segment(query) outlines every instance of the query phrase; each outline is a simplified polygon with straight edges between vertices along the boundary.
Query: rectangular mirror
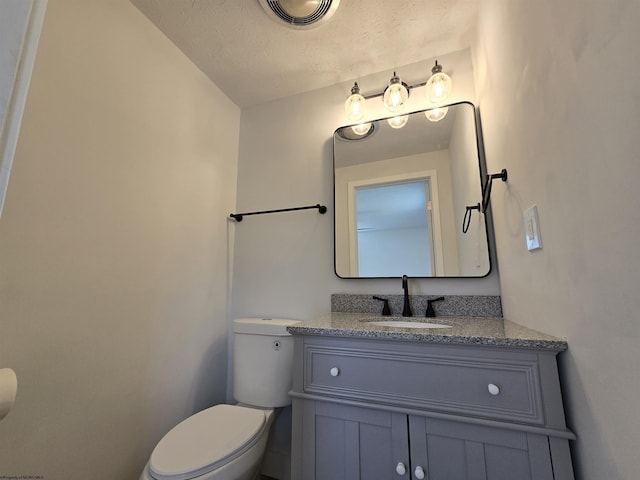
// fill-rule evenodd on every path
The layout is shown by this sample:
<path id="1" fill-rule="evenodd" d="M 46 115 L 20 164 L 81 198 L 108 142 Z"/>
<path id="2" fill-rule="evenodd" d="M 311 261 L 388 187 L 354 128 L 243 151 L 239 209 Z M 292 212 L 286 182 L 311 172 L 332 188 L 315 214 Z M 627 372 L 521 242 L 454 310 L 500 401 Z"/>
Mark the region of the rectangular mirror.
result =
<path id="1" fill-rule="evenodd" d="M 482 199 L 481 163 L 475 107 L 472 103 L 464 102 L 440 108 L 412 113 L 392 120 L 383 119 L 362 125 L 340 127 L 334 134 L 335 266 L 335 274 L 342 278 L 375 278 L 400 277 L 405 274 L 414 277 L 485 277 L 491 270 L 486 222 L 478 207 Z"/>

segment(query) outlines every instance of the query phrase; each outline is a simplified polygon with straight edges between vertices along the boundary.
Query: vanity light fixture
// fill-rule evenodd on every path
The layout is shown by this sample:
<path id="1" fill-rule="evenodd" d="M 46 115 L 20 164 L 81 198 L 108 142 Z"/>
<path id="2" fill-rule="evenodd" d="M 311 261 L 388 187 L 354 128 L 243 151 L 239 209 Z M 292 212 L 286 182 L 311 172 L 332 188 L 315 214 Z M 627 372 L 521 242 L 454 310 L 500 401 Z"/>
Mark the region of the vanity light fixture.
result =
<path id="1" fill-rule="evenodd" d="M 351 90 L 351 95 L 347 99 L 345 103 L 345 110 L 347 117 L 349 121 L 357 122 L 363 119 L 365 114 L 365 99 L 360 93 L 360 89 L 357 82 L 354 82 L 354 85 Z"/>
<path id="2" fill-rule="evenodd" d="M 340 128 L 336 130 L 336 134 L 342 139 L 348 141 L 356 141 L 365 139 L 369 137 L 374 134 L 379 127 L 378 122 L 369 122 L 351 126 L 345 126 Z"/>
<path id="3" fill-rule="evenodd" d="M 408 115 L 399 115 L 401 116 L 397 116 L 386 119 L 388 123 L 392 128 L 397 129 L 404 127 L 408 121 L 409 117 Z"/>
<path id="4" fill-rule="evenodd" d="M 377 97 L 381 97 L 388 111 L 396 115 L 392 118 L 388 119 L 388 123 L 394 128 L 402 128 L 406 123 L 407 117 L 399 115 L 404 109 L 410 95 L 410 91 L 414 88 L 426 86 L 427 98 L 433 103 L 439 103 L 445 101 L 450 95 L 452 87 L 451 77 L 442 71 L 442 67 L 436 60 L 435 65 L 432 69 L 432 76 L 425 82 L 409 85 L 403 82 L 395 71 L 383 92 L 364 96 L 360 93 L 360 87 L 355 81 L 350 95 L 345 102 L 345 110 L 348 120 L 353 123 L 360 122 L 365 116 L 365 105 L 367 100 Z M 446 115 L 448 110 L 445 106 L 430 110 L 424 113 L 430 121 L 435 122 L 442 120 Z"/>
<path id="5" fill-rule="evenodd" d="M 409 90 L 407 85 L 401 81 L 395 72 L 390 80 L 389 84 L 385 90 L 383 96 L 383 101 L 388 110 L 392 113 L 397 113 L 402 111 L 409 96 Z"/>
<path id="6" fill-rule="evenodd" d="M 425 115 L 428 120 L 432 122 L 438 122 L 445 118 L 448 112 L 448 107 L 438 107 L 425 111 Z"/>
<path id="7" fill-rule="evenodd" d="M 369 135 L 371 130 L 372 130 L 372 124 L 370 123 L 362 123 L 351 127 L 351 129 L 356 135 L 361 136 Z"/>
<path id="8" fill-rule="evenodd" d="M 437 59 L 433 68 L 432 69 L 432 75 L 427 82 L 426 86 L 427 88 L 427 98 L 433 103 L 441 102 L 447 99 L 451 91 L 452 87 L 451 79 L 447 74 L 443 72 L 442 66 L 438 64 Z"/>

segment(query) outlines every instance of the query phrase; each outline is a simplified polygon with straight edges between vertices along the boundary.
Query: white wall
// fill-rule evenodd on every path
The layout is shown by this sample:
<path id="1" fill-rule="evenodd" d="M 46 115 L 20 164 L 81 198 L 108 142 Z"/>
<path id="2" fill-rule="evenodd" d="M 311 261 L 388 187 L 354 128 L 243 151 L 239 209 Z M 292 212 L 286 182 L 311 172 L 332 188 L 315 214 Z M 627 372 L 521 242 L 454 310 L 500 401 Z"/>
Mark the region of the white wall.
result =
<path id="1" fill-rule="evenodd" d="M 41 475 L 48 480 L 77 479 L 137 479 L 154 445 L 169 428 L 199 409 L 226 399 L 228 264 L 227 213 L 234 210 L 240 111 L 127 0 L 54 0 L 48 6 L 0 228 L 0 364 L 15 368 L 20 384 L 15 408 L 2 422 L 0 433 L 0 475 Z"/>
<path id="2" fill-rule="evenodd" d="M 515 321 L 568 339 L 569 350 L 560 356 L 569 423 L 579 438 L 573 447 L 576 477 L 583 480 L 635 479 L 640 471 L 640 418 L 638 414 L 640 349 L 640 298 L 637 291 L 640 284 L 640 195 L 637 182 L 640 177 L 640 57 L 637 50 L 640 40 L 640 2 L 619 0 L 513 1 L 482 1 L 475 69 L 489 171 L 509 170 L 509 185 L 494 184 L 493 206 L 504 314 Z M 522 217 L 524 210 L 535 203 L 538 207 L 543 250 L 527 252 Z"/>

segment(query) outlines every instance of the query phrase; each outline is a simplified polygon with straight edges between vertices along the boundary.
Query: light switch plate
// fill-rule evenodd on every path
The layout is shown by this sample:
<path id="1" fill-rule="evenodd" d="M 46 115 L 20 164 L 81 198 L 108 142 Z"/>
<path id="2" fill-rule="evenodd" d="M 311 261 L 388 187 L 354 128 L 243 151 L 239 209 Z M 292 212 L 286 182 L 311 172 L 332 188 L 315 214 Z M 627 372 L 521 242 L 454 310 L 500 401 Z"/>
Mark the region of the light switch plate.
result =
<path id="1" fill-rule="evenodd" d="M 537 206 L 534 205 L 525 211 L 524 216 L 524 221 L 526 241 L 528 250 L 542 249 L 542 244 L 540 236 L 540 231 L 537 212 Z"/>

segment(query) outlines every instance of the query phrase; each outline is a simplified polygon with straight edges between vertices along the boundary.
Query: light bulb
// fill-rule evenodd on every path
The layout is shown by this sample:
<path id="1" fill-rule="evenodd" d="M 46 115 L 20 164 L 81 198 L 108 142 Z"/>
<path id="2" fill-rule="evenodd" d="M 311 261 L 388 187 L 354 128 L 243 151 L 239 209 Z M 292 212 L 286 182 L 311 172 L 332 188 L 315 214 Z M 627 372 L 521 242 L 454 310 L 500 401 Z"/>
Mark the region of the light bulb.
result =
<path id="1" fill-rule="evenodd" d="M 401 81 L 394 71 L 394 75 L 390 81 L 389 86 L 384 90 L 383 101 L 389 111 L 395 113 L 402 110 L 409 96 L 409 92 L 406 86 Z"/>
<path id="2" fill-rule="evenodd" d="M 446 116 L 448 111 L 448 107 L 438 107 L 440 108 L 436 108 L 429 110 L 425 111 L 425 115 L 428 120 L 432 122 L 437 122 L 441 120 Z"/>
<path id="3" fill-rule="evenodd" d="M 408 115 L 401 115 L 403 116 L 398 116 L 386 119 L 388 123 L 392 128 L 397 129 L 404 127 L 408 121 Z"/>
<path id="4" fill-rule="evenodd" d="M 353 132 L 357 135 L 362 136 L 368 134 L 371 128 L 371 123 L 362 123 L 351 127 Z"/>
<path id="5" fill-rule="evenodd" d="M 355 122 L 359 121 L 363 119 L 365 114 L 365 98 L 360 94 L 360 90 L 357 82 L 354 82 L 354 85 L 351 90 L 351 95 L 347 99 L 345 103 L 345 109 L 346 115 L 349 121 Z"/>
<path id="6" fill-rule="evenodd" d="M 452 89 L 452 82 L 450 77 L 442 71 L 442 66 L 438 64 L 436 59 L 435 65 L 432 69 L 432 75 L 427 82 L 426 89 L 428 99 L 433 103 L 437 103 L 447 99 Z"/>

